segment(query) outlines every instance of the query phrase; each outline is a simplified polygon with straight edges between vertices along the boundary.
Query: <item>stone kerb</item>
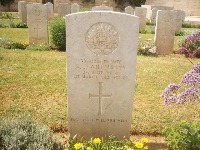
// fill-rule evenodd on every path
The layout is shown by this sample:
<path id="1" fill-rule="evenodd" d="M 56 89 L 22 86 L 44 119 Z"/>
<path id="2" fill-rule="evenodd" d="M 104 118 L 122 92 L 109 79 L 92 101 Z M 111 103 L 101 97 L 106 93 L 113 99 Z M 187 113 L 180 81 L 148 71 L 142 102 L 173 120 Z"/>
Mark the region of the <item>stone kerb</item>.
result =
<path id="1" fill-rule="evenodd" d="M 113 135 L 121 139 L 125 138 L 129 138 L 130 134 L 132 118 L 134 86 L 137 51 L 139 35 L 139 18 L 135 16 L 122 13 L 107 11 L 90 11 L 86 12 L 82 12 L 66 15 L 66 42 L 67 64 L 67 99 L 68 121 L 68 126 L 69 132 L 72 137 L 77 134 L 78 136 L 87 138 L 94 137 L 101 137 Z"/>
<path id="2" fill-rule="evenodd" d="M 155 36 L 155 46 L 156 44 L 158 54 L 169 54 L 173 53 L 173 49 L 174 41 L 176 26 L 176 13 L 175 11 L 165 10 L 158 10 L 157 13 L 156 23 Z"/>

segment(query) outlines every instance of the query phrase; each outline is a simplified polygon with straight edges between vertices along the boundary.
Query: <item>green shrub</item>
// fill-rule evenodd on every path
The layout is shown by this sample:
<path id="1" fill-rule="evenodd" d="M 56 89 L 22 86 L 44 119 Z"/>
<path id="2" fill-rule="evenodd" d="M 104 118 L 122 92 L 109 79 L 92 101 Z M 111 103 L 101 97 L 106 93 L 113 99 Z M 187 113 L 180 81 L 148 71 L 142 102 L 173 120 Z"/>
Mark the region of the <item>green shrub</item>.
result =
<path id="1" fill-rule="evenodd" d="M 12 37 L 10 36 L 4 36 L 0 35 L 0 47 L 7 49 L 10 49 L 11 47 L 12 39 L 11 41 Z"/>
<path id="2" fill-rule="evenodd" d="M 16 28 L 28 28 L 27 24 L 22 22 L 16 24 Z"/>
<path id="3" fill-rule="evenodd" d="M 64 18 L 59 17 L 55 17 L 50 23 L 50 39 L 52 43 L 53 44 L 59 48 L 60 49 L 65 51 L 66 47 L 66 37 L 65 22 Z"/>
<path id="4" fill-rule="evenodd" d="M 143 34 L 147 34 L 149 32 L 147 30 L 143 29 L 139 29 L 139 33 Z"/>
<path id="5" fill-rule="evenodd" d="M 14 22 L 12 21 L 9 22 L 9 27 L 11 28 L 15 28 L 16 26 Z"/>
<path id="6" fill-rule="evenodd" d="M 11 49 L 26 49 L 27 45 L 23 44 L 19 42 L 13 42 L 11 45 Z"/>
<path id="7" fill-rule="evenodd" d="M 30 50 L 43 51 L 51 50 L 51 48 L 48 44 L 42 43 L 38 44 L 33 44 L 26 47 L 26 49 Z"/>
<path id="8" fill-rule="evenodd" d="M 200 122 L 198 121 L 186 122 L 188 121 L 180 121 L 178 122 L 174 122 L 165 127 L 162 131 L 162 132 L 166 139 L 167 144 L 170 148 L 180 150 L 199 150 L 200 148 Z"/>
<path id="9" fill-rule="evenodd" d="M 185 34 L 185 32 L 181 30 L 179 30 L 175 32 L 175 36 L 184 36 Z"/>
<path id="10" fill-rule="evenodd" d="M 22 119 L 6 120 L 1 120 L 0 123 L 0 144 L 1 150 L 49 150 L 58 150 L 60 147 L 58 143 L 53 139 L 51 137 L 51 133 L 49 129 L 47 127 L 33 123 L 31 119 L 26 117 L 27 118 Z"/>
<path id="11" fill-rule="evenodd" d="M 156 51 L 156 46 L 154 44 L 150 43 L 151 39 L 149 39 L 145 42 L 139 41 L 138 50 L 138 55 L 151 56 L 158 56 L 157 52 Z"/>

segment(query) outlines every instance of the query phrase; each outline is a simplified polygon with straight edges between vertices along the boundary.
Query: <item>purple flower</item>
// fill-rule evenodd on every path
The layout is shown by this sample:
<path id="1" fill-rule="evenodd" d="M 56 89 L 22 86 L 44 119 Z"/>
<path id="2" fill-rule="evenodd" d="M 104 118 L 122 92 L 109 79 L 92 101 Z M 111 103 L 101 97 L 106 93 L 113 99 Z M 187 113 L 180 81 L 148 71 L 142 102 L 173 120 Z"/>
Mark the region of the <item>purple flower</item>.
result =
<path id="1" fill-rule="evenodd" d="M 177 95 L 177 100 L 178 98 L 177 103 L 180 104 L 184 104 L 186 101 L 187 100 L 194 102 L 198 100 L 199 97 L 198 92 L 199 91 L 197 87 L 196 86 L 192 86 L 186 89 L 181 93 Z"/>

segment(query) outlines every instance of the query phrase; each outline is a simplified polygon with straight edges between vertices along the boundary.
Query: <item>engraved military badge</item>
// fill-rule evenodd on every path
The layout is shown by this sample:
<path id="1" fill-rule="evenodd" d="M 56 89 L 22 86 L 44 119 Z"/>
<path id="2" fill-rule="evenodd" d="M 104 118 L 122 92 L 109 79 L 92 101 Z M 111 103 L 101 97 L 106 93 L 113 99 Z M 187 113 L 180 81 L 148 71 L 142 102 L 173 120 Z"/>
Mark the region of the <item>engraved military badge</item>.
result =
<path id="1" fill-rule="evenodd" d="M 99 55 L 107 55 L 111 53 L 117 49 L 119 42 L 119 37 L 118 33 L 114 27 L 110 24 L 103 22 L 98 22 L 90 27 L 87 32 L 85 38 L 86 44 L 89 50 L 93 52 L 94 54 Z"/>

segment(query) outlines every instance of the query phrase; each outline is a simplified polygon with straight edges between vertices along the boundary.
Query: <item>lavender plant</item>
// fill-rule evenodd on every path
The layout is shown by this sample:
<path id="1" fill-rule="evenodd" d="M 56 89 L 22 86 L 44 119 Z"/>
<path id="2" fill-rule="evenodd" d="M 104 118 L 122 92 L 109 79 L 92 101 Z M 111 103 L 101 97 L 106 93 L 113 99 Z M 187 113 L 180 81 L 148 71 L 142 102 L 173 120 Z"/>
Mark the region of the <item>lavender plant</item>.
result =
<path id="1" fill-rule="evenodd" d="M 177 51 L 176 53 L 185 55 L 185 57 L 189 58 L 200 57 L 200 29 L 198 30 L 194 33 L 186 37 L 181 44 L 181 46 Z"/>
<path id="2" fill-rule="evenodd" d="M 200 83 L 200 62 L 199 62 L 193 66 L 192 69 L 185 74 L 183 76 L 180 83 L 178 84 L 169 84 L 164 90 L 162 94 L 162 96 L 164 99 L 165 104 L 168 105 L 171 103 L 175 102 L 179 104 L 183 104 L 187 101 L 189 101 L 193 102 L 198 100 L 199 98 L 199 91 L 198 86 Z"/>

